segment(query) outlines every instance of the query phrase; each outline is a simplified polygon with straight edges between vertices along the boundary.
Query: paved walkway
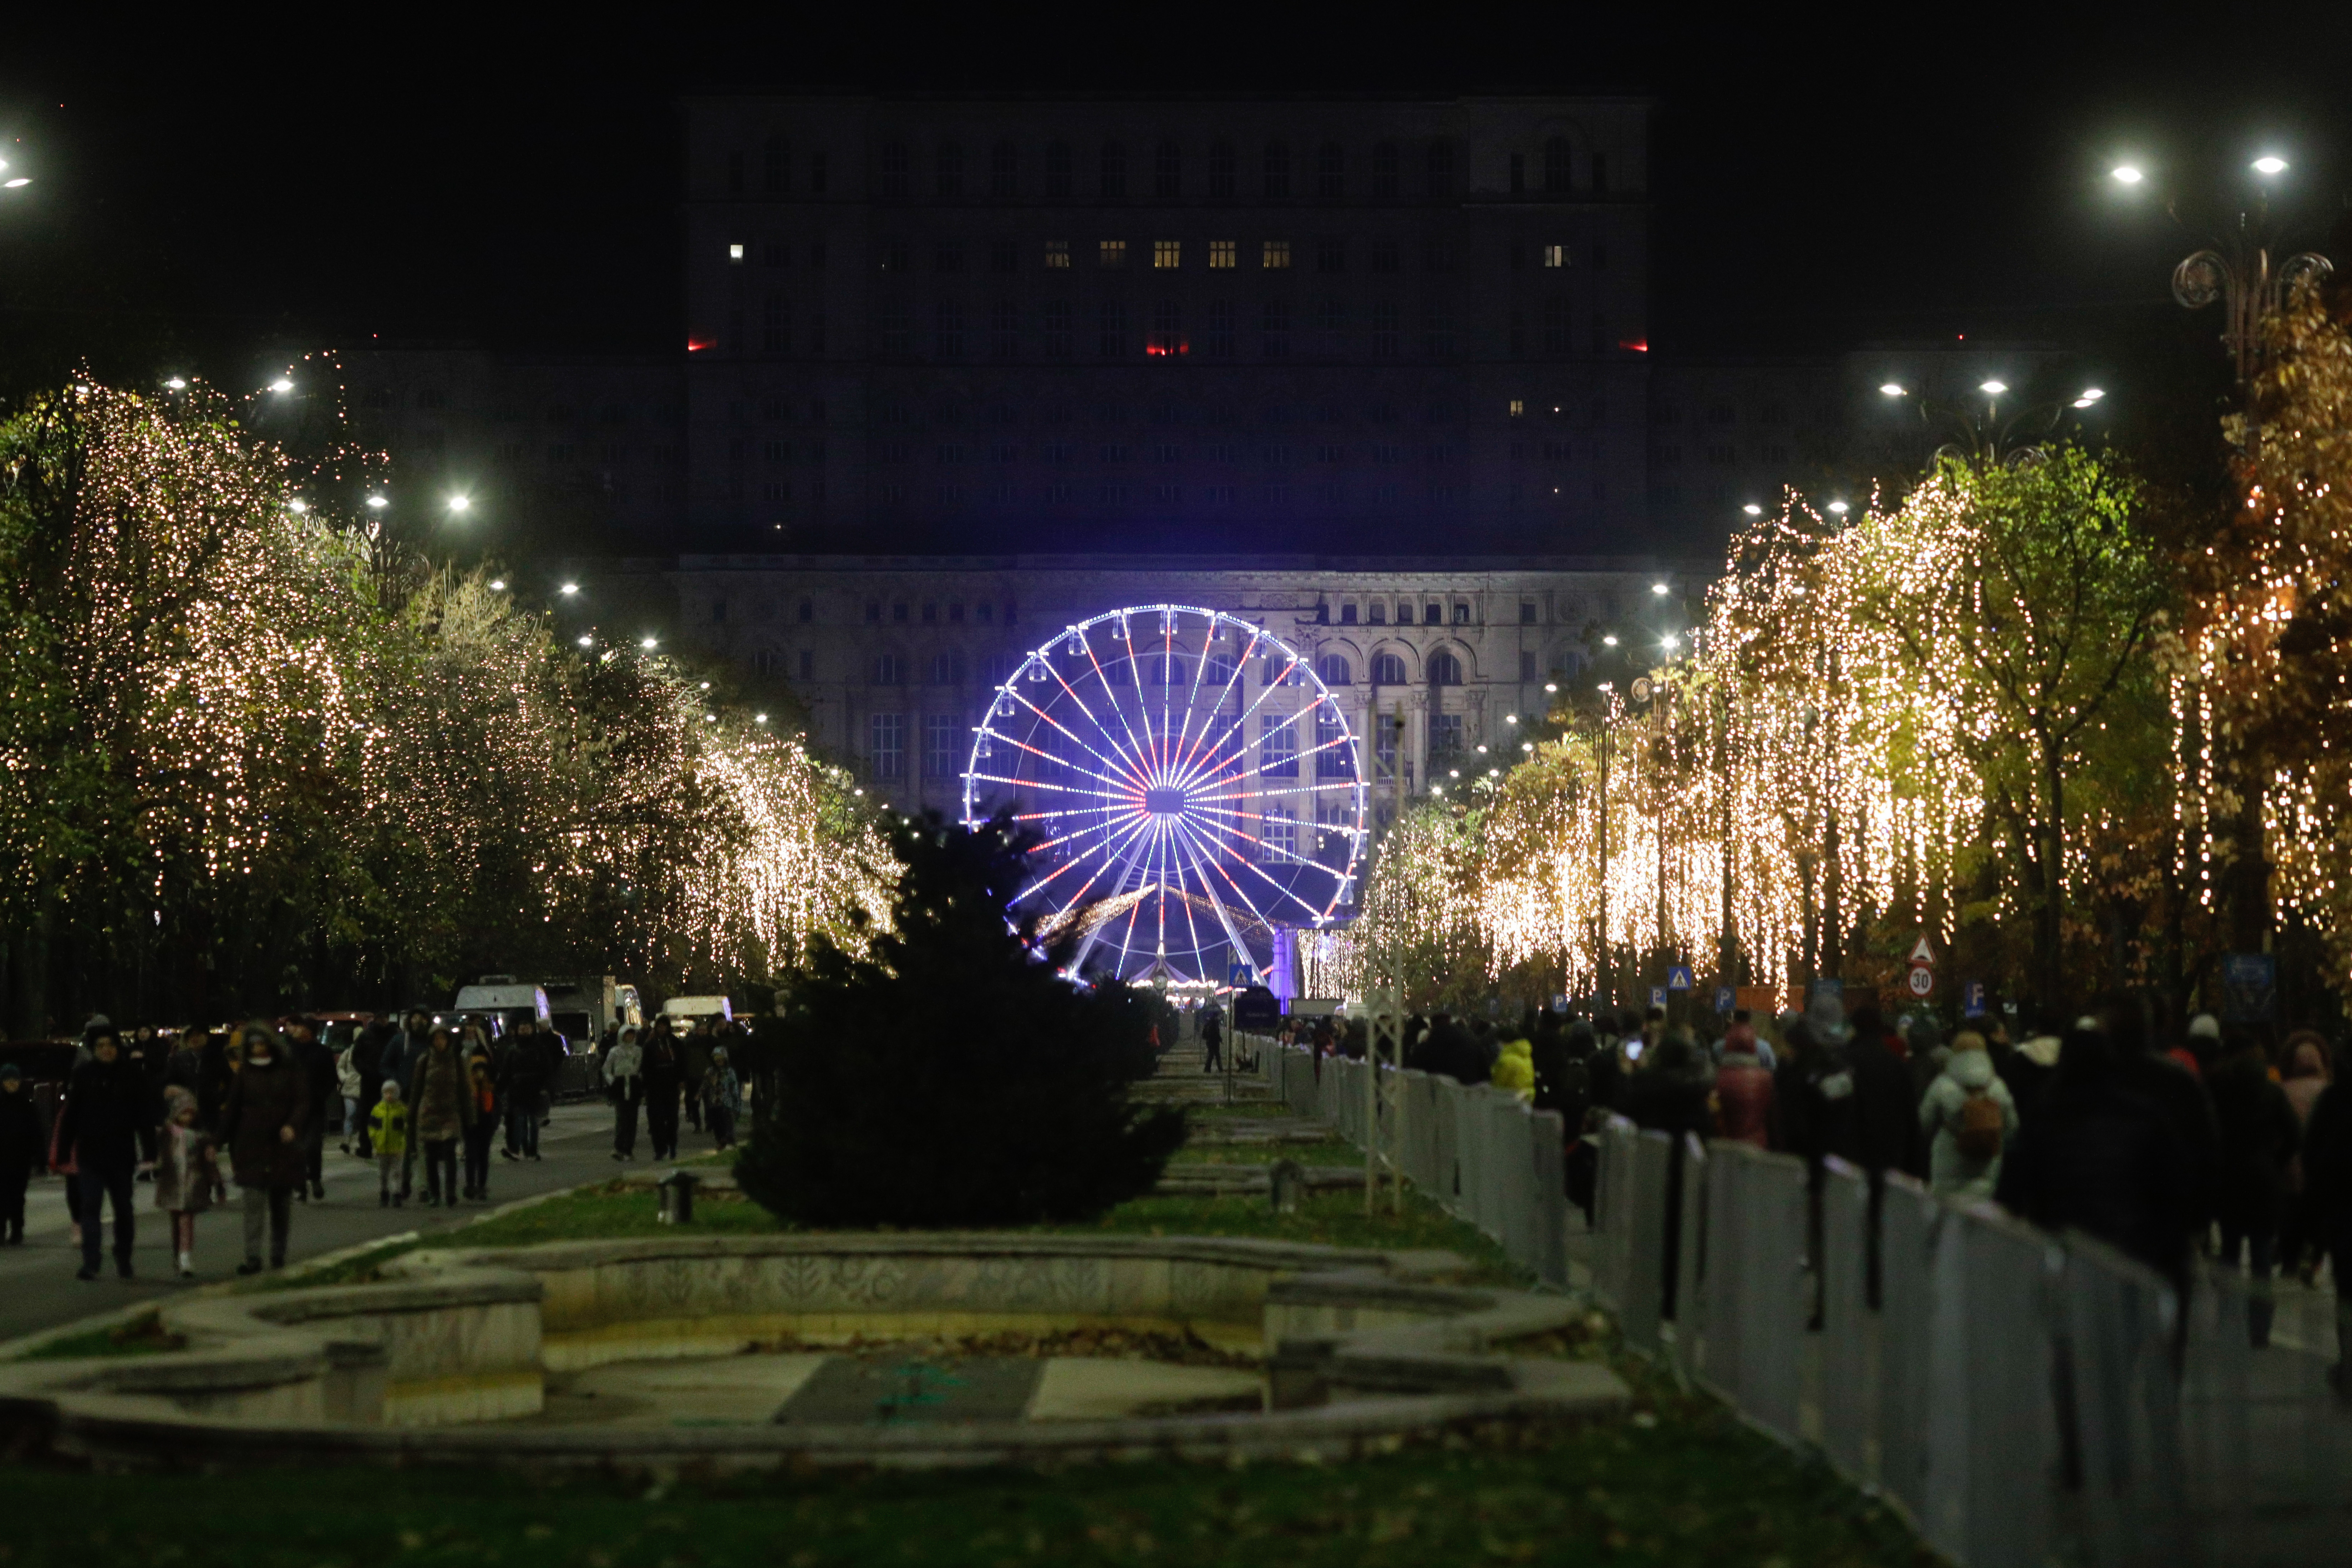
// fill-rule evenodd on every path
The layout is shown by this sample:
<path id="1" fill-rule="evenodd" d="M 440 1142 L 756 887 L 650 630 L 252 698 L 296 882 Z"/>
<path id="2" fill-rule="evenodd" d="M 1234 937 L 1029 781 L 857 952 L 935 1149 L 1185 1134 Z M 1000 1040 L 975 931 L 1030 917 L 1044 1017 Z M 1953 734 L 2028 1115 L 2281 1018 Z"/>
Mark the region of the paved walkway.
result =
<path id="1" fill-rule="evenodd" d="M 36 1183 L 29 1196 L 26 1245 L 0 1248 L 0 1342 L 49 1329 L 142 1300 L 155 1299 L 231 1276 L 242 1258 L 242 1215 L 234 1186 L 227 1207 L 205 1214 L 197 1220 L 196 1280 L 183 1282 L 172 1274 L 169 1215 L 153 1206 L 153 1186 L 139 1184 L 133 1281 L 117 1279 L 111 1261 L 112 1221 L 108 1219 L 102 1277 L 96 1282 L 79 1282 L 63 1180 L 47 1176 Z M 619 1167 L 610 1159 L 612 1110 L 600 1100 L 558 1106 L 541 1134 L 541 1162 L 509 1162 L 493 1154 L 488 1204 L 465 1203 L 453 1211 L 422 1206 L 414 1196 L 405 1207 L 380 1208 L 375 1164 L 342 1153 L 331 1142 L 325 1163 L 326 1200 L 294 1205 L 289 1260 L 297 1261 L 386 1237 L 450 1229 L 497 1205 L 610 1175 Z M 710 1148 L 709 1139 L 687 1125 L 681 1129 L 682 1153 L 698 1154 Z M 638 1169 L 646 1168 L 645 1133 L 640 1126 Z"/>

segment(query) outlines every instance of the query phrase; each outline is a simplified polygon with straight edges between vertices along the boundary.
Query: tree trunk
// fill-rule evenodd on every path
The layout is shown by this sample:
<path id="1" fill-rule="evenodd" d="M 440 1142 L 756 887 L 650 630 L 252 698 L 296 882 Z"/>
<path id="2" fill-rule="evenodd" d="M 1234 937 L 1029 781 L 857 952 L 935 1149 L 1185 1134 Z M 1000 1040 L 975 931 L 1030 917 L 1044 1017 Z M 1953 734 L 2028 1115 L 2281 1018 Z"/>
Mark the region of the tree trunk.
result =
<path id="1" fill-rule="evenodd" d="M 2045 819 L 2042 825 L 2042 869 L 2044 885 L 2038 926 L 2044 1007 L 2056 1005 L 2063 994 L 2063 956 L 2062 949 L 2063 888 L 2063 784 L 2061 750 L 2052 736 L 2041 736 L 2046 799 Z"/>

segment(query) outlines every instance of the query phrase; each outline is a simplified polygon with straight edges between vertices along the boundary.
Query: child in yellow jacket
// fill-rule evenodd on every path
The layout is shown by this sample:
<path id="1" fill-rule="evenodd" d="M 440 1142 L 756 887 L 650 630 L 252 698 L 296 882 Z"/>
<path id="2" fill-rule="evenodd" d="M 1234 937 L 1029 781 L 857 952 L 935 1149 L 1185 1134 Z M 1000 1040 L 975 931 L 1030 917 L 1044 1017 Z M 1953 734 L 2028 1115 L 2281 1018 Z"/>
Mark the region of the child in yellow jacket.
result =
<path id="1" fill-rule="evenodd" d="M 394 1192 L 394 1175 L 401 1173 L 407 1143 L 410 1110 L 403 1101 L 399 1082 L 388 1079 L 383 1085 L 381 1100 L 370 1112 L 370 1132 L 380 1176 L 380 1207 L 404 1205 L 406 1191 Z"/>

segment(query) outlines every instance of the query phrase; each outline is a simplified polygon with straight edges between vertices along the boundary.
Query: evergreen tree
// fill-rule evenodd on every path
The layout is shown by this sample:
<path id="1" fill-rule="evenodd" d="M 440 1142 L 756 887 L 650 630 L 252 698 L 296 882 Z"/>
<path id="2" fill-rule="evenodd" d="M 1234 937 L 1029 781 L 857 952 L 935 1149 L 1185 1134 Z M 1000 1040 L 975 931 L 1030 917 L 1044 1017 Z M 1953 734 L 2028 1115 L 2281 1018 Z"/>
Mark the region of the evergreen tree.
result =
<path id="1" fill-rule="evenodd" d="M 894 895 L 890 926 L 857 954 L 820 940 L 806 970 L 779 993 L 780 1014 L 758 1042 L 762 1114 L 737 1172 L 746 1193 L 782 1216 L 814 1226 L 981 1226 L 1085 1218 L 1150 1190 L 1185 1134 L 1181 1110 L 1131 1106 L 1129 1087 L 1153 1070 L 1150 1008 L 1115 983 L 1082 989 L 1063 975 L 1064 954 L 1038 958 L 1029 924 L 1009 928 L 1005 915 L 1026 879 L 1026 843 L 1002 816 L 976 832 L 947 825 L 934 814 L 898 827 L 892 847 L 905 869 Z"/>

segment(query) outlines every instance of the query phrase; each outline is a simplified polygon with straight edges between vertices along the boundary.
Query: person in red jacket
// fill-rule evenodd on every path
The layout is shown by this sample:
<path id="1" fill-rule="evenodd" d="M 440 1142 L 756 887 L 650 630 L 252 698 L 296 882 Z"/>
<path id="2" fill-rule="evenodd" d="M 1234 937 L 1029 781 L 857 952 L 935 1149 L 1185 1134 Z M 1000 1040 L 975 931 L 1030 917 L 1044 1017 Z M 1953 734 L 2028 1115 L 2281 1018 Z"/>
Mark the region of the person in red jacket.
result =
<path id="1" fill-rule="evenodd" d="M 1773 1075 L 1760 1064 L 1753 1028 L 1744 1014 L 1738 1016 L 1726 1032 L 1723 1056 L 1716 1072 L 1713 1098 L 1717 1136 L 1749 1143 L 1759 1149 L 1769 1148 L 1773 1100 Z"/>

